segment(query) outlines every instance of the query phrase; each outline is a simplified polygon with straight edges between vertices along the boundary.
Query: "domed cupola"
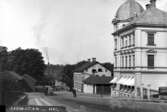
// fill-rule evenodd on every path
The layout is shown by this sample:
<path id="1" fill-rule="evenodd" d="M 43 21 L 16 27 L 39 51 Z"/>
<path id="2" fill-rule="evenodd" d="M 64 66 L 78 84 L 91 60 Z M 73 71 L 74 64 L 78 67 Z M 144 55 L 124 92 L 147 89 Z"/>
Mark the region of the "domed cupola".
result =
<path id="1" fill-rule="evenodd" d="M 113 20 L 113 24 L 116 23 L 123 21 L 124 22 L 128 22 L 134 17 L 140 14 L 144 11 L 143 7 L 137 2 L 134 0 L 128 0 L 122 4 L 118 9 L 116 13 L 115 18 Z"/>

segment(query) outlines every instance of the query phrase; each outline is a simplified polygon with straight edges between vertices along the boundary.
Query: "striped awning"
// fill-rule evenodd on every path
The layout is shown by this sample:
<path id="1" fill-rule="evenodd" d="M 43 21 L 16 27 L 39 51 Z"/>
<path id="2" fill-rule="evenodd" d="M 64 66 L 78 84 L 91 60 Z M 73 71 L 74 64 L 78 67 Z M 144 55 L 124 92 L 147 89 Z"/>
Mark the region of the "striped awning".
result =
<path id="1" fill-rule="evenodd" d="M 124 85 L 126 78 L 122 77 L 121 77 L 117 83 L 120 84 Z"/>
<path id="2" fill-rule="evenodd" d="M 114 77 L 110 82 L 111 83 L 117 83 L 118 77 Z"/>
<path id="3" fill-rule="evenodd" d="M 135 82 L 135 81 L 134 77 L 121 77 L 117 82 L 118 84 L 130 86 L 134 86 Z"/>
<path id="4" fill-rule="evenodd" d="M 134 77 L 130 77 L 127 81 L 127 84 L 126 85 L 130 86 L 134 86 L 135 84 L 135 78 Z"/>

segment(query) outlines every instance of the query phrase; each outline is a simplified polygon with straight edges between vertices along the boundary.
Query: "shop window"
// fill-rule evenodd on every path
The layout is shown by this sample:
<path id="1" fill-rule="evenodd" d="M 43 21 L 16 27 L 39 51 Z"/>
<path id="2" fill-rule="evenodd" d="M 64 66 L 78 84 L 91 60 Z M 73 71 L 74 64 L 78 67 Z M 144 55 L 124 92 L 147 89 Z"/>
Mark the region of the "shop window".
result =
<path id="1" fill-rule="evenodd" d="M 137 96 L 141 96 L 141 93 L 140 88 L 137 88 Z"/>
<path id="2" fill-rule="evenodd" d="M 148 90 L 145 88 L 143 88 L 143 99 L 147 99 L 148 98 L 147 94 Z"/>

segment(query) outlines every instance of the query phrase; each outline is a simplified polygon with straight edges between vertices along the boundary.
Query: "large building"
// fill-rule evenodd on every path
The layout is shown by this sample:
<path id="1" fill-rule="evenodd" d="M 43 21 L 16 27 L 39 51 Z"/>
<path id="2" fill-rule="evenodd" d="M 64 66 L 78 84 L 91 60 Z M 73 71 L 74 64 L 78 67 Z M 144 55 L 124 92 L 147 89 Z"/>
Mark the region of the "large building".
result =
<path id="1" fill-rule="evenodd" d="M 134 0 L 128 0 L 120 6 L 117 11 L 114 19 L 113 20 L 114 30 L 113 34 L 115 46 L 114 54 L 115 58 L 114 79 L 111 81 L 112 85 L 112 96 L 122 96 L 140 98 L 150 98 L 154 94 L 158 92 L 159 87 L 167 86 L 167 12 L 161 10 L 156 7 L 156 0 L 150 0 L 150 4 L 147 4 L 145 9 L 137 2 Z"/>

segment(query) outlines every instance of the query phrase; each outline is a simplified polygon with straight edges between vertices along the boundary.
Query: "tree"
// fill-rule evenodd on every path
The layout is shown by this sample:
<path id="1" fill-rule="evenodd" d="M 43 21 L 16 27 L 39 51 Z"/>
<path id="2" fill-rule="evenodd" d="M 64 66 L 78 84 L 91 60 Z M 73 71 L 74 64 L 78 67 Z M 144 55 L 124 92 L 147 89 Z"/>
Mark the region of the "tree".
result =
<path id="1" fill-rule="evenodd" d="M 66 83 L 66 84 L 71 90 L 73 87 L 73 74 L 75 67 L 75 65 L 65 65 L 64 69 L 62 71 L 61 77 L 62 77 L 61 81 L 65 83 Z"/>
<path id="2" fill-rule="evenodd" d="M 5 47 L 0 47 L 0 71 L 5 71 L 7 67 L 7 63 L 8 55 L 7 48 Z"/>
<path id="3" fill-rule="evenodd" d="M 31 76 L 37 80 L 41 80 L 44 74 L 45 66 L 43 58 L 41 52 L 40 52 L 36 49 L 24 49 L 26 50 L 19 48 L 15 50 L 14 50 L 10 52 L 9 51 L 8 62 L 8 70 L 14 71 L 19 74 L 22 75 L 27 74 Z"/>

